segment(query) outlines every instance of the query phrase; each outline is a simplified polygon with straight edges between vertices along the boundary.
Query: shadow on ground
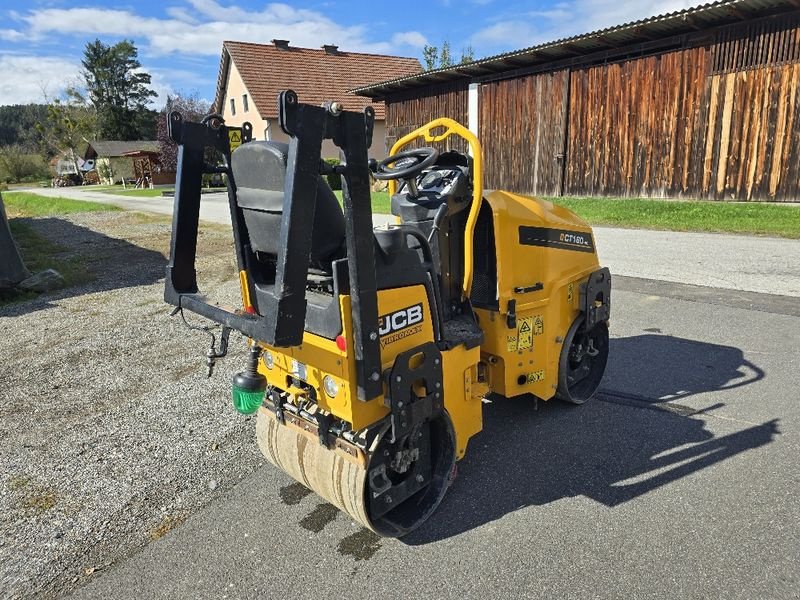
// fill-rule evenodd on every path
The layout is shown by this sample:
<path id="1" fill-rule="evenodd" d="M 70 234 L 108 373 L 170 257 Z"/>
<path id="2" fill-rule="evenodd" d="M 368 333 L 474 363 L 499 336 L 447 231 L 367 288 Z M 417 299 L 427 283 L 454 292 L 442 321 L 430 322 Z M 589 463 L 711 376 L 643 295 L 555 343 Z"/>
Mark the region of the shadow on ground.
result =
<path id="1" fill-rule="evenodd" d="M 602 395 L 580 408 L 555 401 L 540 404 L 537 412 L 531 398 L 504 399 L 499 397 L 484 407 L 484 431 L 470 442 L 466 459 L 459 465 L 458 476 L 434 517 L 402 541 L 412 545 L 425 544 L 466 532 L 525 507 L 546 504 L 560 499 L 583 495 L 612 508 L 743 452 L 766 445 L 779 433 L 777 419 L 723 436 L 714 436 L 702 420 L 658 407 L 667 400 L 616 402 L 612 394 Z M 646 335 L 611 340 L 612 365 L 603 384 L 606 389 L 652 394 L 671 399 L 747 385 L 765 377 L 763 371 L 746 360 L 739 349 L 666 336 Z"/>
<path id="2" fill-rule="evenodd" d="M 163 278 L 167 261 L 161 252 L 141 247 L 123 239 L 108 236 L 65 219 L 53 218 L 17 219 L 31 228 L 46 240 L 64 249 L 55 256 L 60 260 L 77 262 L 87 270 L 91 277 L 90 281 L 42 295 L 34 299 L 0 307 L 0 317 L 12 317 L 48 308 L 56 300 L 99 292 L 151 284 Z"/>
<path id="3" fill-rule="evenodd" d="M 654 403 L 672 402 L 701 393 L 735 389 L 757 382 L 765 377 L 763 370 L 746 359 L 739 348 L 701 342 L 655 333 L 612 339 L 610 343 L 609 362 L 603 385 L 604 389 L 633 394 Z"/>

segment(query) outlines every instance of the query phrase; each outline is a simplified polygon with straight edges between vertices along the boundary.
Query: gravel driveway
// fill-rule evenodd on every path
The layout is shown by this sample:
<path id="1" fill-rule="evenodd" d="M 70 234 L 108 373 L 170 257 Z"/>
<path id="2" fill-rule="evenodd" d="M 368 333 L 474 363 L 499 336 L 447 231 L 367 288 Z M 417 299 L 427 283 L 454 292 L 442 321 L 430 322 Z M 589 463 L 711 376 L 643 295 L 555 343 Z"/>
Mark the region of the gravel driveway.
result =
<path id="1" fill-rule="evenodd" d="M 80 257 L 95 276 L 92 283 L 0 309 L 0 473 L 0 597 L 60 596 L 167 531 L 259 466 L 250 421 L 233 412 L 229 394 L 230 375 L 243 366 L 245 345 L 237 333 L 231 336 L 231 356 L 219 363 L 213 379 L 205 379 L 206 336 L 186 330 L 163 302 L 163 276 L 171 229 L 168 219 L 127 212 L 103 212 L 27 220 L 36 231 L 65 248 L 66 254 Z M 230 229 L 210 225 L 200 233 L 198 275 L 205 293 L 227 304 L 239 303 Z"/>

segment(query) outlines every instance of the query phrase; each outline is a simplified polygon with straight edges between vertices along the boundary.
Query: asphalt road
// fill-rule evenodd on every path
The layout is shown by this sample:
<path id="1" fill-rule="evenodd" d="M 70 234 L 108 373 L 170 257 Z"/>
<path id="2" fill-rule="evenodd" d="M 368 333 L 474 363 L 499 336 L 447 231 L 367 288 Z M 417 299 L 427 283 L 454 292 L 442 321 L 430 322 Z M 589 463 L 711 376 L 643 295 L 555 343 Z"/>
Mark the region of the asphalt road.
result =
<path id="1" fill-rule="evenodd" d="M 617 275 L 706 286 L 715 288 L 800 297 L 800 240 L 736 235 L 640 230 L 603 227 L 594 227 L 601 263 Z M 138 198 L 119 196 L 77 188 L 44 189 L 30 190 L 42 194 L 111 203 L 127 209 L 172 216 L 172 200 L 168 198 Z M 200 215 L 202 220 L 220 223 L 230 223 L 227 195 L 223 192 L 202 195 Z M 394 218 L 389 215 L 375 215 L 375 224 L 383 224 Z"/>
<path id="2" fill-rule="evenodd" d="M 522 598 L 798 598 L 800 593 L 800 465 L 798 461 L 800 421 L 796 374 L 800 368 L 800 308 L 796 299 L 733 293 L 619 277 L 614 295 L 610 366 L 599 397 L 581 408 L 541 402 L 538 411 L 526 399 L 486 404 L 484 430 L 471 443 L 456 480 L 437 513 L 419 530 L 402 540 L 381 540 L 356 526 L 344 515 L 328 509 L 316 495 L 303 495 L 287 476 L 267 465 L 239 485 L 215 497 L 203 511 L 139 553 L 102 573 L 76 594 L 75 598 L 279 598 L 283 597 Z"/>

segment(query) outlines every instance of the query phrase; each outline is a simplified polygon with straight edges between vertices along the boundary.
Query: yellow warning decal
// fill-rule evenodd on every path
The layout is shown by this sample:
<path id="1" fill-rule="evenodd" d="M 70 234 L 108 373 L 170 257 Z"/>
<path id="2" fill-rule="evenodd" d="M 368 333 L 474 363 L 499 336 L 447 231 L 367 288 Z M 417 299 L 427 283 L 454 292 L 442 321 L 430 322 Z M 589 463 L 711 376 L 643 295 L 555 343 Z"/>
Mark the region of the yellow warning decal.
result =
<path id="1" fill-rule="evenodd" d="M 229 139 L 229 143 L 231 152 L 237 148 L 242 144 L 242 135 L 240 130 L 236 129 L 230 129 L 228 132 Z"/>
<path id="2" fill-rule="evenodd" d="M 518 350 L 524 350 L 532 347 L 533 343 L 533 317 L 525 317 L 520 320 L 518 331 Z"/>
<path id="3" fill-rule="evenodd" d="M 507 352 L 517 352 L 517 335 L 507 335 Z"/>
<path id="4" fill-rule="evenodd" d="M 545 374 L 544 370 L 539 370 L 541 371 L 534 372 L 527 375 L 527 384 L 531 384 L 540 382 L 545 380 Z"/>
<path id="5" fill-rule="evenodd" d="M 542 315 L 536 315 L 533 320 L 533 335 L 541 335 L 543 332 L 543 327 L 544 323 Z"/>
<path id="6" fill-rule="evenodd" d="M 574 287 L 574 283 L 570 283 L 567 288 L 567 299 L 568 303 L 572 303 L 573 299 Z"/>

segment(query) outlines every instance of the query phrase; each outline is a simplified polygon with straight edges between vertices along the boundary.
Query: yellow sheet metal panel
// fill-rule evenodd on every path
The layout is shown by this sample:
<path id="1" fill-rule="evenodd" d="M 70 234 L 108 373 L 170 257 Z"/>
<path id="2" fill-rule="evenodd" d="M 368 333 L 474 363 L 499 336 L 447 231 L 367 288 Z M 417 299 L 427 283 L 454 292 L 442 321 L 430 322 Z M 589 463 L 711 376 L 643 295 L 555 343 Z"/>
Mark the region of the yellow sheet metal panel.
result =
<path id="1" fill-rule="evenodd" d="M 497 265 L 499 310 L 477 309 L 480 324 L 486 336 L 481 348 L 488 366 L 491 390 L 509 397 L 530 393 L 547 401 L 555 394 L 558 381 L 558 363 L 564 337 L 573 321 L 580 315 L 580 286 L 599 265 L 590 226 L 571 211 L 547 201 L 500 191 L 492 191 L 485 197 L 492 209 L 497 249 Z M 509 327 L 508 308 L 510 299 L 515 301 L 516 323 Z M 543 287 L 537 291 L 520 291 L 538 285 Z"/>
<path id="2" fill-rule="evenodd" d="M 459 461 L 465 454 L 469 439 L 482 430 L 482 399 L 489 390 L 485 383 L 478 381 L 477 363 L 480 359 L 480 348 L 467 349 L 464 345 L 460 345 L 442 353 L 444 386 L 444 402 L 445 408 L 450 416 L 456 435 L 456 457 Z"/>
<path id="3" fill-rule="evenodd" d="M 350 423 L 354 430 L 359 430 L 383 418 L 388 412 L 382 395 L 365 403 L 357 399 L 356 384 L 356 365 L 353 355 L 352 322 L 349 296 L 339 296 L 343 325 L 342 335 L 346 341 L 346 350 L 340 350 L 335 341 L 308 332 L 304 334 L 303 344 L 297 347 L 276 349 L 268 346 L 263 347 L 272 354 L 273 366 L 270 370 L 262 360 L 258 370 L 267 377 L 270 384 L 293 393 L 302 394 L 302 390 L 298 388 L 287 389 L 290 377 L 298 378 L 315 388 L 318 402 L 321 408 Z M 381 361 L 384 369 L 390 368 L 398 354 L 433 340 L 433 325 L 425 287 L 419 285 L 378 291 L 379 331 L 381 343 Z M 331 376 L 338 385 L 340 391 L 332 398 L 326 394 L 323 387 L 323 380 L 326 375 Z"/>

